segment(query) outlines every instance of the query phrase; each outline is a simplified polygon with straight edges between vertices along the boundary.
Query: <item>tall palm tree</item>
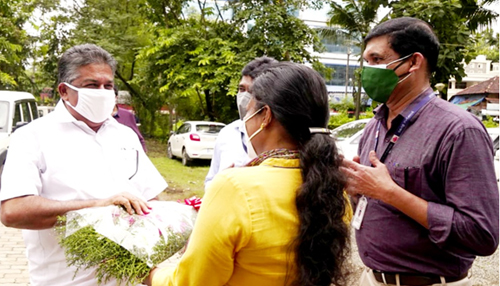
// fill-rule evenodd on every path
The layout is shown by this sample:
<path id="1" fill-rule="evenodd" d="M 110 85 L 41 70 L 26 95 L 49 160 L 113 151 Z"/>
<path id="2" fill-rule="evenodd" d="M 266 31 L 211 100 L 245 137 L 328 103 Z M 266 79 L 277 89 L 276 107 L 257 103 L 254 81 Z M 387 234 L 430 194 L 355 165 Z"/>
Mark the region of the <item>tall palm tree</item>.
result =
<path id="1" fill-rule="evenodd" d="M 488 5 L 498 5 L 499 0 L 484 0 L 480 1 L 474 0 L 460 0 L 461 8 L 458 14 L 465 19 L 467 19 L 466 24 L 470 31 L 476 31 L 479 27 L 483 26 L 487 26 L 491 27 L 493 22 L 499 15 L 495 11 L 491 10 L 486 7 Z"/>
<path id="2" fill-rule="evenodd" d="M 388 4 L 388 0 L 342 0 L 342 2 L 330 1 L 330 6 L 331 10 L 328 12 L 329 20 L 326 24 L 330 27 L 339 27 L 348 32 L 348 38 L 353 39 L 360 46 L 360 67 L 362 70 L 363 64 L 362 55 L 365 48 L 362 40 L 368 33 L 377 20 L 377 12 L 379 8 Z M 356 110 L 355 111 L 355 115 L 356 119 L 359 119 L 361 92 L 361 79 L 358 77 L 358 86 L 355 101 Z"/>

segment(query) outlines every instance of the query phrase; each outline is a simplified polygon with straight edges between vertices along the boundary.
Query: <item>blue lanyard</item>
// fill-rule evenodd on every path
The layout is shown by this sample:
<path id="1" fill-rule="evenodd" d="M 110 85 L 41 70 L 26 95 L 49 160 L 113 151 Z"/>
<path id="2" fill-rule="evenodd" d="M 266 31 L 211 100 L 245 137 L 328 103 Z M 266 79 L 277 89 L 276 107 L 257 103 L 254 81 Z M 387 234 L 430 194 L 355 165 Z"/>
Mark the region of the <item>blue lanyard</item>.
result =
<path id="1" fill-rule="evenodd" d="M 413 107 L 408 116 L 404 118 L 404 119 L 400 124 L 391 139 L 382 156 L 379 160 L 383 163 L 400 137 L 407 127 L 411 120 L 414 115 L 427 103 L 433 98 L 435 97 L 433 91 L 429 88 L 426 92 L 425 90 L 426 95 L 417 105 Z M 374 150 L 376 150 L 378 145 L 381 122 L 379 119 L 377 126 L 375 137 L 375 146 Z"/>

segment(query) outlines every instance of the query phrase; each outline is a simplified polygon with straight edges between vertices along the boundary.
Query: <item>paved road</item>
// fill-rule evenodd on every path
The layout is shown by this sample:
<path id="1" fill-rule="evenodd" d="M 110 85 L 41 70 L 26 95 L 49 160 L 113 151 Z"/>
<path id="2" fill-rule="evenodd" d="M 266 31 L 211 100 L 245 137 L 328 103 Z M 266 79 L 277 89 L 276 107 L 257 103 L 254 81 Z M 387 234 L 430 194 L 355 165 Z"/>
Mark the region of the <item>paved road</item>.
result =
<path id="1" fill-rule="evenodd" d="M 23 238 L 20 230 L 6 227 L 0 224 L 0 286 L 19 285 L 29 285 L 27 261 L 25 254 L 25 248 Z"/>
<path id="2" fill-rule="evenodd" d="M 28 286 L 29 284 L 27 261 L 25 257 L 25 249 L 22 235 L 20 230 L 6 227 L 0 224 L 0 286 L 8 286 L 12 285 L 23 286 Z M 499 285 L 499 253 L 498 249 L 494 255 L 487 257 L 481 257 L 477 259 L 471 271 L 474 286 L 495 286 Z M 359 258 L 355 244 L 353 244 L 353 264 L 351 270 L 355 273 L 359 272 L 362 268 L 362 264 Z M 174 256 L 162 266 L 173 266 L 178 260 L 180 256 Z M 359 276 L 355 274 L 354 277 Z"/>
<path id="3" fill-rule="evenodd" d="M 9 286 L 13 285 L 20 286 L 29 286 L 29 278 L 27 262 L 25 254 L 25 247 L 21 231 L 22 230 L 6 227 L 0 223 L 0 286 Z M 175 255 L 170 259 L 161 264 L 166 267 L 174 266 L 180 257 Z"/>

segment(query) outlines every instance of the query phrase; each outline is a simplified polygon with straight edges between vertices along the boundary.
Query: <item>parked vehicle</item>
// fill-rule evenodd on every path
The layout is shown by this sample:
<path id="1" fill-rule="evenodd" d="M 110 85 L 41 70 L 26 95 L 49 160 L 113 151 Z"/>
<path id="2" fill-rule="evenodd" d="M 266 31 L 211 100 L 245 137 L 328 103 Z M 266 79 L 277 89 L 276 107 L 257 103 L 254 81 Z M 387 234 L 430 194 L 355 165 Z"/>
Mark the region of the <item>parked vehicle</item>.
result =
<path id="1" fill-rule="evenodd" d="M 15 130 L 37 118 L 38 118 L 38 114 L 37 105 L 34 96 L 31 94 L 26 92 L 6 91 L 0 91 L 0 177 L 1 175 L 7 154 L 11 135 Z"/>
<path id="2" fill-rule="evenodd" d="M 365 126 L 372 119 L 360 119 L 342 125 L 332 130 L 332 135 L 335 139 L 336 143 L 344 157 L 350 160 L 357 155 L 358 145 Z"/>
<path id="3" fill-rule="evenodd" d="M 39 117 L 41 117 L 45 116 L 51 112 L 55 109 L 55 106 L 38 106 L 38 113 Z"/>
<path id="4" fill-rule="evenodd" d="M 182 165 L 189 166 L 194 159 L 203 159 L 208 160 L 212 159 L 213 151 L 216 139 L 220 131 L 225 125 L 225 124 L 217 122 L 201 121 L 186 121 L 176 132 L 172 133 L 168 141 L 167 154 L 168 158 L 178 157 L 182 159 Z"/>
<path id="5" fill-rule="evenodd" d="M 494 150 L 495 154 L 494 159 L 495 174 L 496 174 L 497 181 L 500 181 L 500 158 L 499 143 L 500 131 L 499 127 L 494 127 L 490 128 L 487 128 L 487 131 L 490 136 L 493 143 Z"/>

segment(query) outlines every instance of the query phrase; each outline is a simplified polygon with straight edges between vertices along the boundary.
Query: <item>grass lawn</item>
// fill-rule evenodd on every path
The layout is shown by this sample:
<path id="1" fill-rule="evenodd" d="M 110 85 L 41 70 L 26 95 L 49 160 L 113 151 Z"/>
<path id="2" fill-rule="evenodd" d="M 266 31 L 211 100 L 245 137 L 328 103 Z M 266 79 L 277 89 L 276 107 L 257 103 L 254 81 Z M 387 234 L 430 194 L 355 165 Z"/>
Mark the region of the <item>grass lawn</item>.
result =
<path id="1" fill-rule="evenodd" d="M 183 166 L 180 160 L 171 160 L 166 157 L 166 152 L 167 144 L 159 141 L 151 139 L 146 139 L 146 145 L 148 149 L 148 156 L 161 174 L 165 179 L 169 186 L 166 191 L 160 195 L 160 199 L 165 200 L 175 200 L 187 198 L 195 195 L 201 198 L 204 193 L 204 179 L 208 172 L 210 161 L 206 160 L 195 161 L 193 166 L 189 167 Z"/>

